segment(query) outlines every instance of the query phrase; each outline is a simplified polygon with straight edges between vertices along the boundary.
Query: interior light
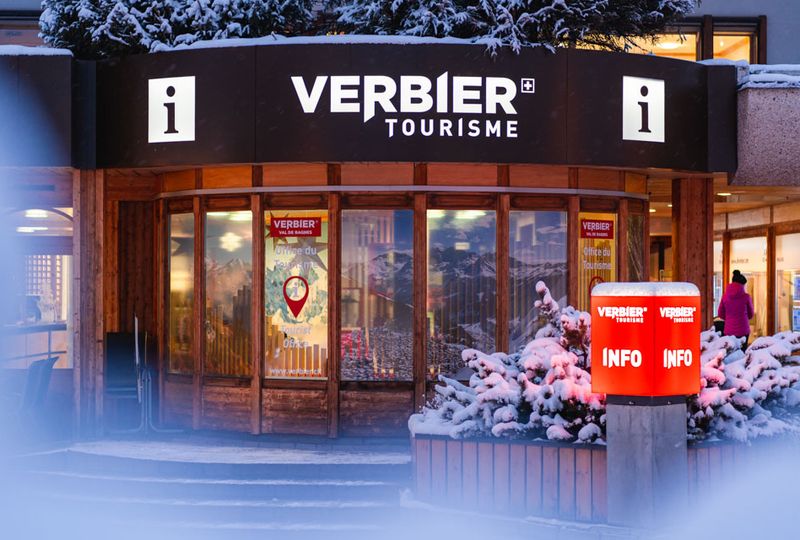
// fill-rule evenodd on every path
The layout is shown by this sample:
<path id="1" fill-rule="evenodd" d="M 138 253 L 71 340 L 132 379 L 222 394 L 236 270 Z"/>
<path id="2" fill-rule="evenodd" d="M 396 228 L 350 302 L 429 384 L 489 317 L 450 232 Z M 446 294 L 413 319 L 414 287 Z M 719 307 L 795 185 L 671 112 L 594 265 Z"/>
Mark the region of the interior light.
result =
<path id="1" fill-rule="evenodd" d="M 649 212 L 651 213 L 655 213 L 656 211 L 656 209 L 654 208 L 649 208 Z"/>
<path id="2" fill-rule="evenodd" d="M 454 245 L 455 250 L 460 251 L 466 251 L 470 249 L 470 243 L 468 242 L 455 242 Z"/>
<path id="3" fill-rule="evenodd" d="M 226 218 L 228 217 L 230 213 L 228 212 L 208 212 L 207 215 L 208 217 L 219 218 Z"/>
<path id="4" fill-rule="evenodd" d="M 716 194 L 721 197 L 727 197 L 732 195 L 732 193 L 728 192 L 720 192 Z"/>
<path id="5" fill-rule="evenodd" d="M 667 41 L 663 42 L 659 42 L 657 46 L 662 49 L 667 50 L 674 50 L 680 48 L 681 44 L 680 42 L 672 41 Z"/>
<path id="6" fill-rule="evenodd" d="M 221 249 L 229 252 L 233 252 L 239 249 L 242 245 L 242 237 L 232 232 L 228 232 L 221 237 L 220 238 L 220 245 Z"/>
<path id="7" fill-rule="evenodd" d="M 482 210 L 464 210 L 456 212 L 455 219 L 464 220 L 473 220 L 485 216 L 487 212 Z"/>
<path id="8" fill-rule="evenodd" d="M 229 218 L 230 221 L 239 222 L 248 222 L 252 219 L 250 211 L 239 211 L 235 212 L 231 212 Z"/>
<path id="9" fill-rule="evenodd" d="M 31 226 L 20 226 L 15 230 L 19 233 L 32 233 L 42 231 L 47 231 L 49 227 Z"/>
<path id="10" fill-rule="evenodd" d="M 25 217 L 33 219 L 47 219 L 47 211 L 42 209 L 29 209 L 25 211 Z"/>
<path id="11" fill-rule="evenodd" d="M 433 209 L 435 210 L 428 210 L 427 213 L 427 217 L 430 219 L 437 219 L 441 218 L 445 216 L 445 211 L 443 210 Z"/>
<path id="12" fill-rule="evenodd" d="M 667 205 L 668 208 L 672 208 L 674 206 L 670 203 L 668 204 Z"/>

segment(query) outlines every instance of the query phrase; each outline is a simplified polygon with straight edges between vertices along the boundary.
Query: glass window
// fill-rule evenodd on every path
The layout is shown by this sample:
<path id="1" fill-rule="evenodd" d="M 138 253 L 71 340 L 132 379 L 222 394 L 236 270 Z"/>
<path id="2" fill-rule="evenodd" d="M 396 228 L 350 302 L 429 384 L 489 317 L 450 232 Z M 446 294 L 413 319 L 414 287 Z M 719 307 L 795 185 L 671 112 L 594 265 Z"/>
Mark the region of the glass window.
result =
<path id="1" fill-rule="evenodd" d="M 170 214 L 169 223 L 169 237 L 170 243 L 169 262 L 169 300 L 168 371 L 172 373 L 190 373 L 194 372 L 192 347 L 193 339 L 194 264 L 194 215 L 190 213 Z"/>
<path id="2" fill-rule="evenodd" d="M 684 34 L 675 33 L 661 35 L 655 40 L 649 40 L 645 38 L 636 38 L 632 39 L 632 45 L 629 46 L 628 52 L 639 54 L 647 54 L 662 57 L 666 57 L 685 60 L 694 61 L 698 60 L 698 37 L 696 33 L 688 33 Z"/>
<path id="3" fill-rule="evenodd" d="M 718 34 L 714 33 L 714 39 L 713 49 L 714 58 L 733 60 L 743 60 L 749 62 L 751 61 L 751 48 L 752 36 L 749 34 Z"/>
<path id="4" fill-rule="evenodd" d="M 72 368 L 72 355 L 72 239 L 73 231 L 72 208 L 28 209 L 7 211 L 2 217 L 3 233 L 10 233 L 14 238 L 16 250 L 9 261 L 10 275 L 5 276 L 14 294 L 5 300 L 0 315 L 0 359 L 4 368 L 25 368 L 35 361 L 56 356 L 55 368 Z"/>
<path id="5" fill-rule="evenodd" d="M 645 220 L 643 215 L 639 214 L 630 214 L 627 219 L 627 239 L 626 237 L 629 280 L 635 282 L 648 280 L 644 273 L 644 258 L 645 254 L 644 239 L 644 232 Z"/>
<path id="6" fill-rule="evenodd" d="M 510 274 L 509 293 L 509 351 L 515 352 L 533 338 L 537 330 L 543 326 L 534 307 L 534 302 L 538 298 L 535 288 L 537 282 L 542 281 L 547 285 L 554 299 L 562 306 L 566 304 L 567 286 L 567 238 L 566 213 L 557 211 L 511 211 L 509 215 L 509 270 Z"/>
<path id="7" fill-rule="evenodd" d="M 589 310 L 590 304 L 591 292 L 595 285 L 605 282 L 612 282 L 617 280 L 616 248 L 617 244 L 617 227 L 616 214 L 610 213 L 597 213 L 581 212 L 579 216 L 579 238 L 578 285 L 579 289 L 577 307 L 583 310 Z"/>
<path id="8" fill-rule="evenodd" d="M 205 322 L 205 374 L 220 376 L 246 376 L 250 374 L 251 342 L 252 256 L 252 211 L 233 211 L 229 212 L 207 212 L 206 217 L 205 246 L 206 317 Z"/>
<path id="9" fill-rule="evenodd" d="M 765 237 L 756 237 L 752 238 L 731 240 L 730 267 L 731 273 L 735 270 L 741 271 L 747 279 L 746 289 L 753 299 L 755 315 L 750 322 L 751 328 L 751 340 L 757 337 L 766 335 L 767 331 L 766 318 L 767 283 L 766 266 L 766 260 L 767 242 Z M 729 282 L 731 276 L 725 276 Z"/>
<path id="10" fill-rule="evenodd" d="M 718 312 L 719 305 L 723 292 L 724 281 L 723 272 L 723 241 L 713 241 L 713 314 L 715 317 Z"/>
<path id="11" fill-rule="evenodd" d="M 265 376 L 272 378 L 325 378 L 327 374 L 328 344 L 328 212 L 324 210 L 284 210 L 265 212 Z"/>
<path id="12" fill-rule="evenodd" d="M 429 210 L 427 214 L 428 262 L 427 318 L 428 322 L 427 359 L 428 377 L 432 379 L 441 374 L 463 379 L 469 376 L 469 370 L 462 370 L 461 351 L 466 348 L 475 348 L 487 353 L 494 353 L 496 325 L 496 212 L 483 210 Z"/>
<path id="13" fill-rule="evenodd" d="M 341 329 L 341 380 L 413 380 L 413 210 L 344 210 L 342 214 Z"/>
<path id="14" fill-rule="evenodd" d="M 800 331 L 800 249 L 800 234 L 780 235 L 776 236 L 776 312 L 775 327 L 776 332 L 789 331 Z"/>

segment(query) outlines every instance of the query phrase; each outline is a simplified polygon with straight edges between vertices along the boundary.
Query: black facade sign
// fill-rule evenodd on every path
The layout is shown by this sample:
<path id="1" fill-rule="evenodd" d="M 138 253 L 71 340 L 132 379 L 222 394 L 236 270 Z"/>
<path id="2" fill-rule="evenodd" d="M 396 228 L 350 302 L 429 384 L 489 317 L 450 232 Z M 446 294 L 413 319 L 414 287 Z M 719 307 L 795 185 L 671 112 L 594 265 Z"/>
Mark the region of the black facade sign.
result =
<path id="1" fill-rule="evenodd" d="M 650 167 L 702 172 L 733 172 L 736 167 L 736 84 L 734 68 L 645 56 L 564 49 L 553 54 L 541 49 L 524 49 L 519 55 L 505 50 L 492 57 L 483 45 L 432 44 L 298 43 L 184 50 L 129 57 L 105 62 L 79 64 L 80 80 L 74 91 L 41 98 L 49 104 L 44 111 L 66 136 L 66 155 L 76 142 L 72 166 L 84 168 L 124 168 L 238 163 L 379 161 L 529 163 L 645 168 Z M 70 88 L 70 57 L 36 60 L 66 81 L 55 85 L 38 79 L 30 81 L 39 93 Z M 0 61 L 2 71 L 22 80 L 23 57 Z M 97 126 L 73 130 L 79 140 L 69 141 L 70 107 L 77 112 L 72 122 Z"/>

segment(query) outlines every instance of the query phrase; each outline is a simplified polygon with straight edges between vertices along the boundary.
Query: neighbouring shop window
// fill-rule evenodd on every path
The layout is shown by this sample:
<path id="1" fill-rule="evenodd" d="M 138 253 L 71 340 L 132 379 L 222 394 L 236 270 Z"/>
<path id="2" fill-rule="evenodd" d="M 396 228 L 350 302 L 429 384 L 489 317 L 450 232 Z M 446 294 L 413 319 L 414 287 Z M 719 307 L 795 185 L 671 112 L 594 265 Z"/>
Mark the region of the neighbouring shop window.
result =
<path id="1" fill-rule="evenodd" d="M 776 235 L 776 309 L 775 328 L 776 332 L 791 331 L 800 331 L 800 249 L 800 232 L 795 234 L 781 235 Z"/>
<path id="2" fill-rule="evenodd" d="M 766 236 L 740 239 L 732 240 L 730 250 L 730 270 L 740 270 L 747 279 L 746 290 L 751 296 L 753 301 L 755 314 L 750 322 L 751 330 L 751 338 L 767 335 L 767 284 L 766 261 L 767 243 Z M 726 284 L 730 281 L 731 276 L 726 276 Z"/>
<path id="3" fill-rule="evenodd" d="M 579 216 L 578 308 L 587 311 L 590 307 L 591 290 L 598 284 L 605 282 L 612 282 L 617 280 L 617 215 L 612 213 L 595 213 L 581 212 Z"/>
<path id="4" fill-rule="evenodd" d="M 328 212 L 324 210 L 274 210 L 265 212 L 265 376 L 271 378 L 327 378 L 328 345 Z"/>
<path id="5" fill-rule="evenodd" d="M 3 276 L 9 283 L 13 296 L 4 300 L 0 330 L 0 368 L 26 368 L 35 361 L 56 357 L 55 368 L 71 368 L 73 364 L 72 355 L 72 245 L 73 225 L 71 208 L 31 208 L 6 211 L 2 220 L 4 232 L 12 235 L 15 249 L 5 255 L 10 257 L 10 275 Z"/>
<path id="6" fill-rule="evenodd" d="M 714 33 L 713 54 L 715 59 L 742 60 L 749 62 L 753 61 L 751 52 L 753 38 L 751 34 L 740 33 L 738 34 L 722 34 Z"/>
<path id="7" fill-rule="evenodd" d="M 169 220 L 169 290 L 168 369 L 170 373 L 192 373 L 194 369 L 192 345 L 193 341 L 194 259 L 194 238 L 195 230 L 193 213 L 171 214 Z"/>
<path id="8" fill-rule="evenodd" d="M 542 281 L 547 285 L 553 298 L 562 306 L 566 305 L 567 285 L 567 218 L 565 212 L 553 211 L 511 211 L 509 215 L 509 294 L 509 351 L 515 352 L 533 338 L 536 332 L 545 322 L 540 319 L 534 304 L 537 298 L 536 283 Z"/>
<path id="9" fill-rule="evenodd" d="M 644 233 L 645 219 L 643 215 L 639 214 L 630 214 L 627 219 L 627 234 L 626 242 L 628 266 L 628 280 L 634 282 L 647 281 L 649 276 L 645 276 L 644 267 L 644 258 L 645 250 L 644 243 L 645 237 Z"/>
<path id="10" fill-rule="evenodd" d="M 467 378 L 470 370 L 464 368 L 460 352 L 466 348 L 475 348 L 487 353 L 494 353 L 496 326 L 496 212 L 484 210 L 429 210 L 427 214 L 428 266 L 427 314 L 428 324 L 427 357 L 428 378 L 435 379 L 439 374 L 463 379 Z"/>
<path id="11" fill-rule="evenodd" d="M 660 35 L 654 40 L 647 38 L 632 38 L 633 45 L 628 47 L 628 52 L 693 61 L 698 60 L 698 37 L 697 33 L 690 33 L 686 33 L 664 34 Z"/>
<path id="12" fill-rule="evenodd" d="M 205 352 L 204 374 L 214 376 L 248 376 L 251 372 L 250 361 L 251 357 L 252 249 L 252 211 L 232 211 L 228 212 L 207 212 L 206 217 L 205 246 L 206 285 Z"/>
<path id="13" fill-rule="evenodd" d="M 413 210 L 343 210 L 342 215 L 341 323 L 341 380 L 391 380 L 412 381 L 413 375 Z"/>
<path id="14" fill-rule="evenodd" d="M 723 242 L 720 240 L 713 242 L 713 315 L 716 317 L 723 292 L 724 284 L 725 283 L 723 273 Z"/>

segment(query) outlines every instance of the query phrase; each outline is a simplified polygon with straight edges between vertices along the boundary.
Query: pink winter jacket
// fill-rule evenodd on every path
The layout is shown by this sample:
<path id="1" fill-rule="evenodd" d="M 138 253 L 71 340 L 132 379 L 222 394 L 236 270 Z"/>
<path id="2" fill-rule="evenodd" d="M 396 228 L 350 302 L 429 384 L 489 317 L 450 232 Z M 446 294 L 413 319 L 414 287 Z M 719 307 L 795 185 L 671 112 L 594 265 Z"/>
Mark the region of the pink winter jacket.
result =
<path id="1" fill-rule="evenodd" d="M 754 316 L 754 309 L 752 299 L 745 291 L 744 285 L 734 282 L 727 285 L 726 291 L 721 300 L 718 311 L 718 316 L 725 320 L 724 331 L 724 335 L 731 335 L 739 337 L 745 336 L 750 334 L 750 329 L 749 320 Z"/>

